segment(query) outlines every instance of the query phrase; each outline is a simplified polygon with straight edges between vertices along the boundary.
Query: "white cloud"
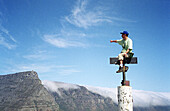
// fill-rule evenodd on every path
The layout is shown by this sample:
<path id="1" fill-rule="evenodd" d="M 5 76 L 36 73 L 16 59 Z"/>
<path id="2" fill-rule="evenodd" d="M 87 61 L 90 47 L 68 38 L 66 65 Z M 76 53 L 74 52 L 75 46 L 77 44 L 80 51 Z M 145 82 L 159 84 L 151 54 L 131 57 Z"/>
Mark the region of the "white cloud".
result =
<path id="1" fill-rule="evenodd" d="M 11 44 L 7 42 L 6 42 L 5 38 L 0 35 L 0 45 L 2 45 L 7 48 L 10 49 L 12 49 L 16 47 L 16 45 Z"/>
<path id="2" fill-rule="evenodd" d="M 2 22 L 1 24 L 0 22 L 0 45 L 2 45 L 7 48 L 10 49 L 16 48 L 17 45 L 16 44 L 17 42 L 14 38 L 9 32 L 7 29 L 2 26 Z M 2 21 L 2 20 L 0 17 L 1 23 Z M 0 15 L 2 16 L 2 12 Z"/>
<path id="3" fill-rule="evenodd" d="M 144 107 L 153 106 L 169 106 L 170 104 L 170 93 L 158 92 L 147 91 L 139 90 L 132 90 L 133 96 L 134 106 Z M 115 88 L 109 88 L 97 87 L 89 86 L 85 86 L 87 89 L 91 91 L 99 94 L 105 97 L 109 97 L 113 99 L 113 101 L 117 103 L 118 99 L 117 101 L 117 89 Z"/>
<path id="4" fill-rule="evenodd" d="M 37 48 L 35 51 L 31 52 L 31 54 L 25 55 L 22 57 L 30 60 L 46 60 L 52 57 L 52 55 L 50 55 L 50 53 L 44 50 L 37 50 Z"/>
<path id="5" fill-rule="evenodd" d="M 134 106 L 137 107 L 142 107 L 159 106 L 169 106 L 170 104 L 170 92 L 164 93 L 166 92 L 156 92 L 148 91 L 136 90 L 132 90 L 133 96 Z M 116 103 L 118 102 L 117 97 L 117 89 L 115 88 L 109 88 L 99 87 L 87 86 L 83 86 L 85 87 L 89 90 L 95 93 L 97 93 L 105 97 L 109 97 L 113 99 L 112 100 Z M 43 85 L 50 91 L 55 92 L 55 91 L 60 94 L 60 91 L 59 93 L 58 88 L 63 88 L 67 90 L 70 89 L 74 89 L 78 88 L 78 85 L 63 83 L 48 81 L 43 81 Z"/>
<path id="6" fill-rule="evenodd" d="M 100 10 L 96 10 L 90 9 L 92 10 L 87 10 L 87 1 L 85 0 L 78 0 L 78 1 L 75 6 L 72 10 L 70 15 L 65 17 L 66 21 L 67 21 L 72 24 L 78 27 L 87 28 L 91 26 L 94 26 L 100 24 L 98 23 L 107 22 L 112 22 L 111 18 L 107 16 Z"/>
<path id="7" fill-rule="evenodd" d="M 54 74 L 58 74 L 63 76 L 67 76 L 72 74 L 80 72 L 80 71 L 75 68 L 75 66 L 63 65 L 47 64 L 41 63 L 38 63 L 34 64 L 25 64 L 13 65 L 10 67 L 9 65 L 8 70 L 2 71 L 5 73 L 13 73 L 18 72 L 29 71 L 33 70 L 40 74 L 50 74 L 48 73 Z"/>
<path id="8" fill-rule="evenodd" d="M 65 75 L 63 76 L 72 75 L 70 74 L 81 72 L 79 70 L 73 69 L 61 69 L 59 72 L 60 75 Z"/>
<path id="9" fill-rule="evenodd" d="M 19 64 L 21 65 L 16 65 L 14 66 L 10 69 L 7 71 L 14 72 L 29 71 L 33 70 L 39 73 L 45 73 L 53 71 L 55 68 L 58 68 L 58 66 L 50 65 L 36 64 Z"/>
<path id="10" fill-rule="evenodd" d="M 113 10 L 109 10 L 108 7 L 97 6 L 97 5 L 92 8 L 89 7 L 88 0 L 77 0 L 76 4 L 75 5 L 71 11 L 71 14 L 67 16 L 65 16 L 65 20 L 69 23 L 74 25 L 78 27 L 85 28 L 85 29 L 89 27 L 98 25 L 104 22 L 112 23 L 117 24 L 119 24 L 116 22 L 136 22 L 136 21 L 128 19 L 129 18 L 121 18 L 117 16 L 114 16 L 112 12 L 113 12 Z"/>
<path id="11" fill-rule="evenodd" d="M 43 60 L 47 58 L 43 55 L 39 54 L 30 54 L 32 55 L 27 55 L 23 56 L 24 58 L 29 59 L 35 59 L 38 60 L 36 59 Z"/>
<path id="12" fill-rule="evenodd" d="M 44 35 L 43 40 L 44 38 L 44 41 L 48 42 L 46 43 L 50 43 L 50 44 L 60 48 L 76 47 L 86 47 L 86 45 L 78 41 L 72 40 L 65 38 L 60 37 L 57 35 Z"/>
<path id="13" fill-rule="evenodd" d="M 43 82 L 42 80 L 42 83 L 48 91 L 55 92 L 57 92 L 61 97 L 60 91 L 57 89 L 61 88 L 64 88 L 66 90 L 73 89 L 77 89 L 81 88 L 77 85 L 64 83 L 60 82 L 56 82 L 44 80 Z"/>
<path id="14" fill-rule="evenodd" d="M 62 28 L 60 34 L 61 36 L 69 38 L 68 37 L 76 38 L 74 39 L 78 38 L 82 38 L 81 39 L 88 36 L 87 35 L 87 34 L 77 30 L 68 29 L 64 28 Z"/>
<path id="15" fill-rule="evenodd" d="M 13 38 L 14 37 L 10 35 L 8 30 L 6 29 L 1 25 L 0 26 L 0 30 L 9 37 L 12 41 L 16 43 L 17 41 Z"/>
<path id="16" fill-rule="evenodd" d="M 71 14 L 64 17 L 65 18 L 61 20 L 62 27 L 59 32 L 55 32 L 54 34 L 47 34 L 43 35 L 43 40 L 48 43 L 56 47 L 62 48 L 77 47 L 86 47 L 90 46 L 99 47 L 105 47 L 105 46 L 94 44 L 90 44 L 88 40 L 89 37 L 93 36 L 94 38 L 94 34 L 92 35 L 93 34 L 84 33 L 82 29 L 80 28 L 85 28 L 87 31 L 87 28 L 101 24 L 105 22 L 110 23 L 112 23 L 116 21 L 125 21 L 129 22 L 131 21 L 127 19 L 117 18 L 119 17 L 108 16 L 110 12 L 110 10 L 101 6 L 97 6 L 97 5 L 92 8 L 88 5 L 88 0 L 77 0 L 75 5 L 71 11 Z M 77 27 L 72 27 L 70 30 L 68 23 L 73 25 Z M 96 35 L 99 36 L 101 35 Z"/>

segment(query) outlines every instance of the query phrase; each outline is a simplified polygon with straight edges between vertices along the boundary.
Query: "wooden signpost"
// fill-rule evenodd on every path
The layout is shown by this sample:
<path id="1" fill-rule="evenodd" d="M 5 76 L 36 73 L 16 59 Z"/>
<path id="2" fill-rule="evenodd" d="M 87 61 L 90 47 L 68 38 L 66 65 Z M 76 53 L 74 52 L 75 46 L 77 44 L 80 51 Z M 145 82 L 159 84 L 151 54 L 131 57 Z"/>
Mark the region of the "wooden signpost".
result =
<path id="1" fill-rule="evenodd" d="M 137 64 L 137 57 L 132 57 L 130 58 L 124 57 L 123 64 L 123 73 L 122 71 L 123 78 L 122 83 L 121 81 L 122 86 L 118 86 L 118 111 L 133 111 L 133 104 L 132 91 L 132 87 L 130 87 L 130 81 L 126 81 L 125 68 L 125 64 Z M 110 58 L 110 64 L 113 64 L 118 65 L 119 63 L 118 58 L 116 57 L 112 58 Z"/>
<path id="2" fill-rule="evenodd" d="M 137 57 L 128 58 L 130 57 L 126 58 L 128 57 L 124 57 L 123 64 L 123 70 L 122 75 L 123 73 L 123 78 L 122 83 L 121 81 L 122 86 L 131 86 L 127 84 L 131 84 L 130 83 L 129 81 L 126 81 L 125 68 L 125 64 L 137 64 Z M 110 64 L 113 64 L 118 65 L 119 63 L 118 58 L 117 57 L 114 57 L 110 58 Z"/>

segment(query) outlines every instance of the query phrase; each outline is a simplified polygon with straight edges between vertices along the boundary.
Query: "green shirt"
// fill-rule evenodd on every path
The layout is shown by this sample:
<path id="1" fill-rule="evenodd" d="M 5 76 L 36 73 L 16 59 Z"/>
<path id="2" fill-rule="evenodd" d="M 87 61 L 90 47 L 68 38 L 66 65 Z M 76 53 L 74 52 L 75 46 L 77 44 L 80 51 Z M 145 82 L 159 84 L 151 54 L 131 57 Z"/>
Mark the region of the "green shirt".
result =
<path id="1" fill-rule="evenodd" d="M 117 40 L 117 43 L 120 43 L 118 44 L 122 46 L 122 51 L 120 52 L 125 53 L 126 53 L 127 49 L 132 49 L 128 52 L 131 53 L 133 48 L 131 47 L 133 46 L 132 41 L 130 38 L 127 38 L 127 40 L 121 39 L 122 40 Z"/>

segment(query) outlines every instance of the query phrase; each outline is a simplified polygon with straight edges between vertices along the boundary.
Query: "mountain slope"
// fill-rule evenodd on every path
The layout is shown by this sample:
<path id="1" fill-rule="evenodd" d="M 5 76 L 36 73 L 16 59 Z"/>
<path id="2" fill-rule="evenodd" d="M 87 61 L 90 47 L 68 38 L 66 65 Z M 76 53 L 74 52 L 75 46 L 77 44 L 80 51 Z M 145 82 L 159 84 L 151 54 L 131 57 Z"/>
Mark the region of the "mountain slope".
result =
<path id="1" fill-rule="evenodd" d="M 79 86 L 79 85 L 63 83 L 59 82 L 47 81 L 43 81 L 43 84 L 51 94 L 53 94 L 55 98 L 57 103 L 59 104 L 60 108 L 66 111 L 113 111 L 117 111 L 117 93 L 116 88 L 106 88 L 87 86 Z M 166 93 L 156 92 L 147 91 L 133 90 L 134 107 L 134 111 L 170 111 L 170 93 Z"/>
<path id="2" fill-rule="evenodd" d="M 54 96 L 57 103 L 60 107 L 60 110 L 65 111 L 117 111 L 117 107 L 115 103 L 113 102 L 111 98 L 106 98 L 96 93 L 89 91 L 85 87 L 72 84 L 68 84 L 59 82 L 45 81 L 43 81 L 44 86 L 45 86 L 50 93 Z"/>
<path id="3" fill-rule="evenodd" d="M 38 77 L 37 73 L 33 71 L 30 71 L 26 72 L 22 72 L 14 74 L 6 75 L 1 75 L 0 78 L 0 111 L 40 111 L 46 111 L 48 110 L 53 111 L 57 111 L 59 110 L 59 106 L 56 103 L 54 99 L 44 87 L 41 83 L 40 79 Z"/>
<path id="4" fill-rule="evenodd" d="M 41 80 L 38 77 L 37 73 L 33 71 L 26 71 L 28 72 L 23 72 L 7 75 L 0 75 L 0 111 L 117 111 L 117 93 L 116 88 L 107 88 L 87 86 L 82 86 L 78 85 L 59 82 L 48 81 L 44 81 L 41 84 Z M 136 90 L 133 90 L 134 111 L 170 111 L 170 93 L 156 92 Z"/>

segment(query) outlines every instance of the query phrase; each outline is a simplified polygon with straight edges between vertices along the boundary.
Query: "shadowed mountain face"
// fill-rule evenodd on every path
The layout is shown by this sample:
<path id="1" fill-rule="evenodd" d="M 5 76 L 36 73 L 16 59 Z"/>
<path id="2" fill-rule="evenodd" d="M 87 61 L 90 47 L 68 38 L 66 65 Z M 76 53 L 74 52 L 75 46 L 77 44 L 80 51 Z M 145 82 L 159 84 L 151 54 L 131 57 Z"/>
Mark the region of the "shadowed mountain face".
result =
<path id="1" fill-rule="evenodd" d="M 41 81 L 38 77 L 37 73 L 33 71 L 29 71 L 27 72 L 22 72 L 14 74 L 6 75 L 0 75 L 0 111 L 117 111 L 117 101 L 116 92 L 115 88 L 106 88 L 87 86 L 81 86 L 73 84 L 69 84 L 60 82 L 47 81 L 43 81 L 43 86 Z M 159 93 L 155 92 L 143 91 L 134 90 L 133 96 L 134 98 L 134 111 L 170 111 L 170 93 Z"/>
<path id="2" fill-rule="evenodd" d="M 89 91 L 84 87 L 80 86 L 80 88 L 76 89 L 65 90 L 61 88 L 59 90 L 60 93 L 59 94 L 56 92 L 51 92 L 52 95 L 54 95 L 56 101 L 59 105 L 61 110 L 66 111 L 117 111 L 117 107 L 115 103 L 109 98 L 106 98 L 98 94 L 94 93 L 93 93 Z"/>
<path id="3" fill-rule="evenodd" d="M 94 93 L 88 90 L 85 87 L 72 84 L 63 83 L 61 82 L 43 81 L 44 86 L 45 86 L 50 93 L 54 96 L 57 103 L 59 104 L 60 108 L 61 111 L 117 111 L 117 107 L 115 103 L 113 102 L 111 98 L 106 98 L 96 93 Z"/>
<path id="4" fill-rule="evenodd" d="M 0 78 L 0 111 L 58 111 L 59 109 L 59 108 L 54 99 L 48 92 L 41 83 L 40 79 L 38 77 L 37 73 L 33 71 L 27 71 L 29 72 L 24 72 L 8 75 L 1 75 Z"/>
<path id="5" fill-rule="evenodd" d="M 59 105 L 61 110 L 64 111 L 117 111 L 117 105 L 116 92 L 115 88 L 102 88 L 98 87 L 82 86 L 77 85 L 73 84 L 69 84 L 60 82 L 47 81 L 43 81 L 43 84 L 47 89 L 55 98 L 56 101 Z M 134 93 L 135 101 L 137 103 L 134 107 L 134 111 L 170 111 L 170 107 L 169 103 L 165 105 L 161 104 L 170 101 L 169 99 L 163 98 L 161 97 L 169 97 L 170 93 L 159 93 L 155 92 L 141 91 L 135 90 Z M 148 96 L 151 96 L 152 102 L 147 105 L 146 104 L 146 100 L 148 100 L 149 102 Z M 158 102 L 156 106 L 154 101 Z M 140 98 L 138 97 L 142 97 L 142 99 Z M 110 96 L 114 95 L 113 96 L 113 97 Z M 136 101 L 141 101 L 139 102 Z M 160 104 L 159 102 L 160 100 Z"/>

